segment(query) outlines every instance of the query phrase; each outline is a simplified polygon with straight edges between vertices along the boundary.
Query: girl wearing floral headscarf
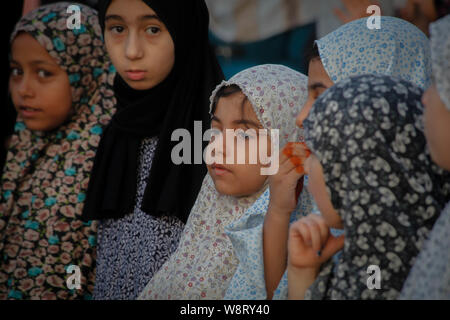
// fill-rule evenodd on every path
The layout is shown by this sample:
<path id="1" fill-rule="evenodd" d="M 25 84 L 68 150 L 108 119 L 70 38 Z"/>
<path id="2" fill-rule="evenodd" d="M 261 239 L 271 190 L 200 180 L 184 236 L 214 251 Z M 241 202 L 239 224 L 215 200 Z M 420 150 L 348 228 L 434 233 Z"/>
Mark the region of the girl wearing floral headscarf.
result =
<path id="1" fill-rule="evenodd" d="M 426 146 L 422 120 L 423 108 L 420 102 L 422 91 L 409 82 L 387 76 L 364 75 L 344 80 L 325 92 L 316 102 L 312 111 L 305 123 L 305 139 L 313 154 L 305 164 L 305 170 L 309 175 L 309 188 L 317 202 L 323 218 L 319 220 L 308 217 L 300 220 L 291 227 L 289 241 L 289 254 L 288 273 L 290 298 L 321 299 L 397 299 L 414 260 L 443 208 L 450 198 L 450 175 L 433 164 Z M 345 235 L 344 247 L 338 262 L 327 261 L 342 240 L 329 236 L 328 227 L 344 228 Z M 377 268 L 379 273 L 372 274 Z"/>
<path id="2" fill-rule="evenodd" d="M 316 41 L 310 57 L 308 76 L 308 98 L 307 102 L 297 118 L 297 123 L 300 127 L 311 109 L 314 102 L 324 91 L 335 83 L 352 76 L 368 74 L 391 75 L 411 82 L 423 89 L 429 86 L 431 79 L 431 58 L 429 41 L 425 34 L 412 24 L 402 19 L 386 16 L 380 18 L 381 29 L 368 29 L 367 24 L 368 18 L 364 18 L 347 23 L 329 34 Z"/>
<path id="3" fill-rule="evenodd" d="M 430 26 L 434 84 L 424 93 L 423 102 L 425 106 L 424 120 L 425 124 L 425 132 L 432 157 L 437 164 L 446 170 L 450 170 L 450 46 L 450 39 L 447 34 L 450 29 L 450 14 Z M 424 246 L 406 282 L 401 295 L 401 299 L 450 299 L 450 203 L 448 203 L 435 225 L 429 239 Z"/>
<path id="4" fill-rule="evenodd" d="M 90 299 L 95 275 L 95 252 L 97 227 L 95 223 L 83 223 L 80 219 L 91 169 L 102 130 L 111 118 L 114 105 L 112 87 L 114 71 L 103 47 L 96 11 L 80 4 L 80 27 L 72 30 L 67 27 L 67 21 L 71 14 L 66 12 L 70 3 L 61 2 L 36 9 L 20 20 L 11 37 L 12 42 L 10 88 L 12 99 L 19 114 L 14 135 L 9 146 L 7 161 L 0 183 L 0 253 L 2 257 L 0 264 L 0 299 Z"/>
<path id="5" fill-rule="evenodd" d="M 247 159 L 245 164 L 239 164 L 220 166 L 213 164 L 208 168 L 210 174 L 205 178 L 202 188 L 190 215 L 177 250 L 152 279 L 141 294 L 139 299 L 222 299 L 238 264 L 234 249 L 224 230 L 227 225 L 241 218 L 246 209 L 250 207 L 268 187 L 267 176 L 261 175 L 259 170 L 261 163 L 249 165 Z M 279 129 L 279 143 L 282 147 L 289 141 L 296 141 L 298 137 L 294 117 L 303 103 L 307 77 L 295 71 L 281 65 L 261 65 L 243 71 L 227 81 L 222 82 L 213 92 L 211 98 L 212 128 L 224 132 L 228 129 L 247 128 L 235 123 L 246 123 L 250 128 Z M 230 157 L 228 144 L 222 156 Z M 245 136 L 246 141 L 251 141 L 257 137 Z M 271 143 L 269 150 L 274 151 L 274 145 Z M 262 139 L 261 134 L 257 139 Z"/>

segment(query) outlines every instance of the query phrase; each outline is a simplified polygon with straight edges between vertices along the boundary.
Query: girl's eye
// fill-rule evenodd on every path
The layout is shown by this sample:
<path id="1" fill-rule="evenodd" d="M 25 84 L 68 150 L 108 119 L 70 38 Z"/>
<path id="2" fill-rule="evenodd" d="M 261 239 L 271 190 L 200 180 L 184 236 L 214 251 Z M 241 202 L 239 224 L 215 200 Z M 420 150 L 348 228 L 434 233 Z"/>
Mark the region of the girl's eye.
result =
<path id="1" fill-rule="evenodd" d="M 49 72 L 44 70 L 39 70 L 38 72 L 38 76 L 41 78 L 46 78 L 51 76 L 53 74 Z"/>
<path id="2" fill-rule="evenodd" d="M 18 68 L 11 68 L 11 76 L 15 77 L 21 75 L 21 70 Z"/>
<path id="3" fill-rule="evenodd" d="M 150 27 L 146 29 L 146 33 L 148 33 L 150 35 L 155 35 L 159 33 L 160 32 L 160 28 L 156 27 Z"/>
<path id="4" fill-rule="evenodd" d="M 219 129 L 215 128 L 212 128 L 211 131 L 211 138 L 216 137 L 221 135 L 222 133 Z"/>
<path id="5" fill-rule="evenodd" d="M 238 129 L 235 134 L 236 134 L 236 136 L 242 139 L 246 140 L 252 138 L 252 136 L 248 134 L 243 130 L 242 129 Z"/>
<path id="6" fill-rule="evenodd" d="M 124 30 L 124 27 L 120 26 L 113 26 L 108 29 L 113 33 L 117 34 L 121 34 Z"/>

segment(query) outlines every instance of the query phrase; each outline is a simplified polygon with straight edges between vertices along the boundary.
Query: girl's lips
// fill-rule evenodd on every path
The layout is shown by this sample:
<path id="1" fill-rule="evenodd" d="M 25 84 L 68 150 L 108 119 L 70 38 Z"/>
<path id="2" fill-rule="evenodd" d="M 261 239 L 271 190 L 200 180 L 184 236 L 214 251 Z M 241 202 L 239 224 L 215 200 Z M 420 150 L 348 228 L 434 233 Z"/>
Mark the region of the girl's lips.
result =
<path id="1" fill-rule="evenodd" d="M 20 106 L 19 109 L 19 111 L 21 115 L 24 119 L 28 118 L 32 118 L 36 116 L 37 114 L 41 112 L 41 110 L 40 109 L 24 106 Z"/>
<path id="2" fill-rule="evenodd" d="M 222 176 L 228 173 L 231 173 L 231 171 L 220 165 L 213 164 L 212 167 L 213 170 L 216 176 Z"/>
<path id="3" fill-rule="evenodd" d="M 134 70 L 136 71 L 129 70 L 131 71 L 126 71 L 127 77 L 131 80 L 135 81 L 139 81 L 145 78 L 146 71 L 138 70 Z"/>

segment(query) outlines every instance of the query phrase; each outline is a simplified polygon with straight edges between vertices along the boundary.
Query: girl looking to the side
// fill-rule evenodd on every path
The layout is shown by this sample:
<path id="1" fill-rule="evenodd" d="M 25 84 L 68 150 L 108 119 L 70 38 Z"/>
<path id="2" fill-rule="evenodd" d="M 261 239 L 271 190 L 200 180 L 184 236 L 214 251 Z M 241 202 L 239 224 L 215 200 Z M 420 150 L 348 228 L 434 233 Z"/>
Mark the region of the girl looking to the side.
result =
<path id="1" fill-rule="evenodd" d="M 111 119 L 115 103 L 112 90 L 112 84 L 115 72 L 104 49 L 96 11 L 80 4 L 81 25 L 79 29 L 68 30 L 66 22 L 70 15 L 66 10 L 71 3 L 61 2 L 56 4 L 41 7 L 31 12 L 20 20 L 12 35 L 10 90 L 14 105 L 19 115 L 9 147 L 7 160 L 0 184 L 0 295 L 0 299 L 90 299 L 93 293 L 95 270 L 97 223 L 91 221 L 83 223 L 81 216 L 91 170 L 102 131 Z M 71 265 L 79 267 L 81 274 L 81 289 L 69 290 L 66 282 L 71 274 L 66 271 Z"/>
<path id="2" fill-rule="evenodd" d="M 434 165 L 426 145 L 422 122 L 423 108 L 420 101 L 423 90 L 408 82 L 391 76 L 365 75 L 343 80 L 328 90 L 316 101 L 309 117 L 305 122 L 305 139 L 313 154 L 305 163 L 305 170 L 309 176 L 309 189 L 317 203 L 322 215 L 321 220 L 311 216 L 301 219 L 290 228 L 288 268 L 289 299 L 397 299 L 414 261 L 444 206 L 450 199 L 450 177 L 448 173 Z M 345 238 L 335 238 L 329 235 L 329 227 L 344 228 Z M 338 261 L 334 262 L 328 259 L 343 241 L 344 245 Z M 378 269 L 379 274 L 372 275 L 374 267 Z"/>
<path id="3" fill-rule="evenodd" d="M 300 128 L 307 117 L 315 100 L 327 89 L 337 82 L 352 76 L 367 74 L 392 75 L 410 81 L 423 89 L 427 88 L 431 80 L 431 56 L 428 37 L 411 23 L 394 17 L 382 16 L 381 21 L 382 29 L 378 30 L 367 29 L 367 17 L 346 24 L 320 39 L 316 41 L 312 50 L 309 55 L 308 86 L 308 101 L 297 117 L 297 123 Z"/>
<path id="4" fill-rule="evenodd" d="M 296 141 L 298 137 L 294 118 L 305 99 L 306 85 L 306 76 L 281 65 L 261 65 L 243 71 L 218 86 L 211 95 L 211 106 L 212 126 L 219 136 L 225 137 L 227 130 L 235 130 L 234 145 L 225 140 L 221 142 L 214 136 L 210 146 L 219 145 L 212 150 L 215 162 L 208 166 L 209 173 L 204 182 L 198 198 L 187 223 L 177 250 L 148 284 L 139 299 L 223 299 L 238 264 L 237 256 L 230 240 L 225 232 L 226 226 L 241 218 L 243 214 L 268 187 L 267 176 L 260 170 L 266 167 L 261 158 L 266 155 L 272 159 L 272 153 L 276 149 L 270 136 L 272 129 L 279 129 L 279 145 L 283 146 L 289 141 Z M 245 151 L 245 163 L 237 163 L 238 155 Z M 267 150 L 264 150 L 263 139 L 267 139 Z M 254 164 L 249 163 L 252 157 L 257 160 Z M 247 129 L 253 129 L 257 132 L 246 133 Z M 258 129 L 266 129 L 261 134 Z M 250 148 L 254 144 L 257 149 Z"/>
<path id="5" fill-rule="evenodd" d="M 297 127 L 302 128 L 305 120 L 312 109 L 314 102 L 320 95 L 337 82 L 352 76 L 366 74 L 392 75 L 412 82 L 422 88 L 426 88 L 431 78 L 431 58 L 428 39 L 418 28 L 408 22 L 397 18 L 381 16 L 382 30 L 371 30 L 367 28 L 367 17 L 348 23 L 322 38 L 316 41 L 314 50 L 310 56 L 308 76 L 308 100 L 297 116 Z M 264 256 L 268 258 L 264 261 L 267 296 L 271 298 L 286 269 L 287 255 L 286 240 L 288 236 L 288 228 L 290 217 L 296 206 L 295 192 L 298 178 L 302 176 L 292 169 L 292 165 L 287 156 L 281 155 L 279 174 L 271 178 L 270 189 L 271 193 L 269 206 L 264 227 Z M 305 146 L 297 144 L 294 150 L 294 155 L 305 158 Z"/>
<path id="6" fill-rule="evenodd" d="M 194 137 L 194 121 L 201 121 L 204 127 L 209 127 L 208 100 L 209 94 L 224 77 L 208 41 L 208 10 L 203 0 L 170 1 L 166 0 L 102 0 L 99 4 L 99 19 L 104 35 L 106 48 L 117 71 L 117 75 L 114 81 L 114 92 L 117 99 L 117 112 L 104 132 L 96 158 L 88 191 L 83 216 L 87 220 L 100 220 L 98 242 L 98 255 L 94 299 L 134 299 L 176 248 L 185 223 L 199 191 L 206 171 L 205 165 L 182 164 L 176 166 L 171 158 L 172 149 L 178 144 L 170 138 L 176 129 L 186 129 Z"/>

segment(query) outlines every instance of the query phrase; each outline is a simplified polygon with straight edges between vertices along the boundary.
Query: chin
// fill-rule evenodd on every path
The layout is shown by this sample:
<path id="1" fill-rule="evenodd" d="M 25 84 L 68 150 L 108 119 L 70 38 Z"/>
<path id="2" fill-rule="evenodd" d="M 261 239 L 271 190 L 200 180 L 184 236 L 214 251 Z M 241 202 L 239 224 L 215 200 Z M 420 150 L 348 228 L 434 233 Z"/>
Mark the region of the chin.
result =
<path id="1" fill-rule="evenodd" d="M 52 128 L 48 126 L 43 125 L 38 123 L 35 123 L 27 121 L 23 121 L 25 124 L 28 130 L 35 131 L 48 131 L 52 130 Z"/>
<path id="2" fill-rule="evenodd" d="M 148 90 L 154 87 L 154 85 L 147 83 L 149 82 L 139 81 L 132 81 L 126 80 L 126 82 L 132 89 L 137 90 L 142 90 L 140 91 Z"/>
<path id="3" fill-rule="evenodd" d="M 233 196 L 233 193 L 227 185 L 222 182 L 218 181 L 214 179 L 213 180 L 214 184 L 216 189 L 220 194 L 225 195 Z"/>
<path id="4" fill-rule="evenodd" d="M 236 190 L 227 183 L 223 181 L 218 180 L 213 178 L 213 181 L 216 189 L 220 194 L 230 196 L 237 197 L 241 196 L 239 190 Z"/>
<path id="5" fill-rule="evenodd" d="M 431 152 L 431 156 L 434 163 L 440 167 L 448 171 L 450 171 L 450 157 L 446 157 L 449 159 L 445 159 L 445 157 L 440 157 L 435 153 Z"/>

